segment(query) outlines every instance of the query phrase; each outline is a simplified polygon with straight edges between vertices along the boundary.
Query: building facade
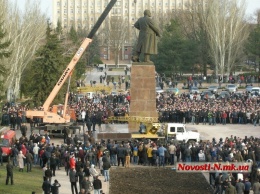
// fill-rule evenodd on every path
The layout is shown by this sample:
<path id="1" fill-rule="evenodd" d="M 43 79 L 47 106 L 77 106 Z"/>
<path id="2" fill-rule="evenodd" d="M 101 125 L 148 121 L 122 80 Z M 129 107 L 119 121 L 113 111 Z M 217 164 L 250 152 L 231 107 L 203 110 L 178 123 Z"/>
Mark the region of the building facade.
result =
<path id="1" fill-rule="evenodd" d="M 130 60 L 133 51 L 133 47 L 137 38 L 138 32 L 133 27 L 133 25 L 139 17 L 143 16 L 143 11 L 146 9 L 150 9 L 153 16 L 155 16 L 159 20 L 160 17 L 169 16 L 176 11 L 188 9 L 192 2 L 197 1 L 203 1 L 201 0 L 117 0 L 116 4 L 114 5 L 107 18 L 97 33 L 101 42 L 101 47 L 100 51 L 101 57 L 104 62 L 107 60 L 113 60 L 118 50 L 119 54 L 119 60 Z M 52 11 L 52 21 L 55 27 L 59 19 L 64 30 L 69 30 L 73 26 L 77 29 L 84 29 L 88 31 L 92 28 L 99 17 L 109 2 L 109 0 L 53 0 Z M 166 20 L 162 20 L 157 22 L 161 23 Z"/>

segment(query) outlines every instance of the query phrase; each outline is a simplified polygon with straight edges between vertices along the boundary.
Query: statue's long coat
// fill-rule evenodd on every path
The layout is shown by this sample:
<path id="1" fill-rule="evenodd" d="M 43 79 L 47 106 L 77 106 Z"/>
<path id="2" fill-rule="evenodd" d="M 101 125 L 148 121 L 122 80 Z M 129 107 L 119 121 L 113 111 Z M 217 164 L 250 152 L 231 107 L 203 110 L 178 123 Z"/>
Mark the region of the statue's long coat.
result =
<path id="1" fill-rule="evenodd" d="M 150 17 L 146 16 L 139 18 L 138 21 L 133 25 L 139 30 L 140 30 L 139 34 L 138 41 L 136 49 L 137 52 L 148 54 L 157 54 L 157 40 L 156 36 L 159 36 L 159 29 L 155 23 Z"/>

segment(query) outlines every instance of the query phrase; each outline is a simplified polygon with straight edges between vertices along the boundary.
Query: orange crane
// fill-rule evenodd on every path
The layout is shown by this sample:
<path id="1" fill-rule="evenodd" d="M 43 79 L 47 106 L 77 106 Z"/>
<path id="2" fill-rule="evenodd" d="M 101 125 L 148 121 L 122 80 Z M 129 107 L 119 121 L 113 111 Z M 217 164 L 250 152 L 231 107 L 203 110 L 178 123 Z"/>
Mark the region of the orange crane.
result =
<path id="1" fill-rule="evenodd" d="M 68 89 L 67 91 L 65 99 L 63 114 L 58 114 L 57 106 L 53 106 L 52 110 L 50 110 L 50 106 L 56 96 L 65 82 L 71 75 L 72 72 L 77 63 L 86 49 L 92 41 L 92 39 L 95 34 L 106 17 L 116 2 L 118 0 L 111 0 L 103 12 L 100 16 L 96 23 L 88 35 L 82 43 L 80 47 L 66 68 L 59 79 L 55 86 L 43 105 L 43 109 L 41 110 L 30 110 L 26 111 L 26 117 L 31 119 L 36 118 L 41 118 L 43 119 L 43 123 L 53 123 L 57 124 L 68 123 L 71 121 L 70 110 L 67 110 L 68 93 Z M 70 78 L 69 79 L 69 85 L 70 83 Z"/>

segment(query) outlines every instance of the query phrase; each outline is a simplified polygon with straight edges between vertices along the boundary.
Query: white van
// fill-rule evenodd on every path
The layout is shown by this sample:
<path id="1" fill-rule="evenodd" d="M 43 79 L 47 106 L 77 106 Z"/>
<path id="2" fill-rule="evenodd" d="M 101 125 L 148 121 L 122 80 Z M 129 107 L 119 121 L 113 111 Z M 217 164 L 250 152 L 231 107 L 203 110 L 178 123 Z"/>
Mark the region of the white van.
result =
<path id="1" fill-rule="evenodd" d="M 91 99 L 95 96 L 95 92 L 89 92 L 85 93 L 85 96 L 88 98 L 86 99 Z"/>
<path id="2" fill-rule="evenodd" d="M 251 91 L 251 94 L 254 95 L 259 95 L 260 93 L 260 87 L 253 87 Z"/>

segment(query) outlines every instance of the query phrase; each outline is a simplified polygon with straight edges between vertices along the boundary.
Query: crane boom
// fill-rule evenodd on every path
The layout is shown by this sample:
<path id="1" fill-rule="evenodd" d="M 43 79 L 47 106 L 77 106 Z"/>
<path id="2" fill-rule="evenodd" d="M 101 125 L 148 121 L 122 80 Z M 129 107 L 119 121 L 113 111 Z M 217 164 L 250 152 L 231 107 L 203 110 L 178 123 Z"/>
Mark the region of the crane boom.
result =
<path id="1" fill-rule="evenodd" d="M 46 100 L 43 105 L 43 110 L 27 110 L 26 113 L 26 117 L 32 119 L 35 117 L 37 118 L 41 118 L 43 119 L 43 123 L 56 123 L 54 124 L 66 123 L 70 122 L 70 116 L 66 114 L 66 107 L 63 109 L 65 110 L 63 116 L 62 116 L 57 113 L 57 109 L 55 110 L 50 111 L 49 108 L 51 104 L 65 82 L 71 74 L 71 73 L 84 52 L 92 41 L 92 39 L 104 20 L 116 2 L 118 0 L 111 0 L 103 12 L 100 16 L 96 23 L 88 35 L 87 38 L 85 38 L 80 47 L 62 74 L 52 91 Z"/>
<path id="2" fill-rule="evenodd" d="M 43 106 L 43 110 L 47 112 L 49 108 L 51 103 L 52 103 L 57 94 L 58 93 L 70 74 L 86 49 L 91 42 L 93 37 L 108 14 L 116 2 L 118 0 L 111 0 L 103 12 L 100 16 L 98 20 L 88 35 L 86 39 L 85 39 L 76 53 L 69 64 L 66 68 L 58 81 L 50 94 L 46 100 Z"/>

